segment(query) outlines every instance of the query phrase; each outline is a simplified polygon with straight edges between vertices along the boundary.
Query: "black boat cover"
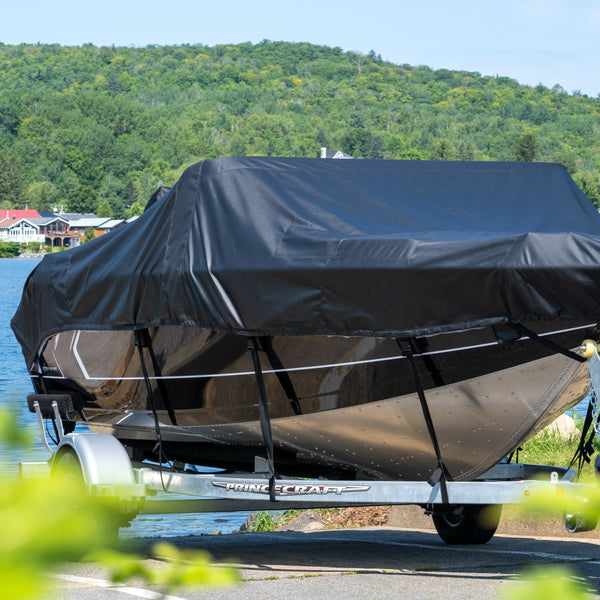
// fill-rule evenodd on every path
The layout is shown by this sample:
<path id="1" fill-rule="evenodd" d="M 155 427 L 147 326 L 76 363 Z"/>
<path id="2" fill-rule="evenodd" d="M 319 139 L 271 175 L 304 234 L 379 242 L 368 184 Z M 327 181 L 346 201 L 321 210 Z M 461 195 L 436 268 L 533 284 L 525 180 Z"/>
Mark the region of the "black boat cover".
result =
<path id="1" fill-rule="evenodd" d="M 175 186 L 135 221 L 80 247 L 45 257 L 28 279 L 12 326 L 29 366 L 50 335 L 63 330 L 132 329 L 163 325 L 196 325 L 216 330 L 262 335 L 414 336 L 510 322 L 600 317 L 600 215 L 560 165 L 535 163 L 383 161 L 245 157 L 205 160 L 187 169 Z"/>

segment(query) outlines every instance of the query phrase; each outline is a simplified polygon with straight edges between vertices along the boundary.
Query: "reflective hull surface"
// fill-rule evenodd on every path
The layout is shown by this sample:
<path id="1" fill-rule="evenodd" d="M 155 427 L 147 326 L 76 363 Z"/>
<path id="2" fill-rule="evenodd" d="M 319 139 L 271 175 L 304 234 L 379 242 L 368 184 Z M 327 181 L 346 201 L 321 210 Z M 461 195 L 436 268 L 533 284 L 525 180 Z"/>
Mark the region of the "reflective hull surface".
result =
<path id="1" fill-rule="evenodd" d="M 156 408 L 166 457 L 190 463 L 252 470 L 255 456 L 264 456 L 255 376 L 246 338 L 189 327 L 163 327 L 151 330 L 143 354 L 152 390 L 149 397 L 133 333 L 124 331 L 72 331 L 56 335 L 47 342 L 41 358 L 41 369 L 32 374 L 38 391 L 76 393 L 80 410 L 72 419 L 85 419 L 92 430 L 113 433 L 139 458 L 150 457 L 156 445 L 155 423 L 151 407 Z M 269 407 L 277 468 L 281 473 L 419 480 L 428 479 L 437 463 L 413 380 L 395 340 L 379 338 L 303 337 L 263 338 L 260 355 Z M 534 341 L 511 337 L 489 328 L 411 340 L 418 368 L 445 463 L 453 479 L 473 479 L 487 470 L 540 428 L 583 398 L 587 390 L 587 366 L 550 350 Z M 575 347 L 589 334 L 583 323 L 546 337 L 565 347 Z"/>

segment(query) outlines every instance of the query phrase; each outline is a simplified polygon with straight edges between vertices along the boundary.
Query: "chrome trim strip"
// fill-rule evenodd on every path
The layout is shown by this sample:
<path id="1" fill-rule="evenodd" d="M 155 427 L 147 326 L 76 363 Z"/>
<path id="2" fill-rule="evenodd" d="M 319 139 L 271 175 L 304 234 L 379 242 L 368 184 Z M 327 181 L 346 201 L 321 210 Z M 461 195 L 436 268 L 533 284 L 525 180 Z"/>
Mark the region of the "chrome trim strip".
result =
<path id="1" fill-rule="evenodd" d="M 403 355 L 396 355 L 391 357 L 318 365 L 303 367 L 295 367 L 284 369 L 263 370 L 263 374 L 275 374 L 281 372 L 295 372 L 358 365 L 404 359 Z M 207 378 L 247 376 L 254 376 L 254 371 L 244 372 L 166 376 L 148 376 L 149 380 L 183 380 Z M 86 381 L 143 381 L 145 377 L 90 377 L 81 360 L 76 348 L 77 344 L 75 344 L 74 355 Z M 499 345 L 498 341 L 481 344 L 414 354 L 415 357 L 430 356 Z M 540 337 L 560 334 L 589 328 L 593 324 L 588 324 L 579 327 L 557 330 L 539 334 Z M 65 379 L 76 380 L 81 378 L 44 375 L 44 379 L 53 380 L 61 380 Z M 527 336 L 522 336 L 516 341 L 531 340 Z M 31 373 L 31 377 L 40 377 L 35 373 Z M 77 339 L 80 337 L 78 331 Z"/>

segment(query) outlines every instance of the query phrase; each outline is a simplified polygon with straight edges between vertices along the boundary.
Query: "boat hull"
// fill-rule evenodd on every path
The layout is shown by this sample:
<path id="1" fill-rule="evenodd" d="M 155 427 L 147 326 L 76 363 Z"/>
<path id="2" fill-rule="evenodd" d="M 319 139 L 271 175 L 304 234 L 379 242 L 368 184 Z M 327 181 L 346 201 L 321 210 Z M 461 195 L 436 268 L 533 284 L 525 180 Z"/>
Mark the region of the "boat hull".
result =
<path id="1" fill-rule="evenodd" d="M 44 384 L 48 392 L 77 392 L 82 410 L 72 418 L 85 421 L 92 431 L 112 433 L 131 449 L 134 458 L 152 457 L 156 444 L 153 404 L 159 419 L 164 455 L 191 464 L 252 470 L 256 456 L 265 456 L 254 371 L 243 337 L 173 328 L 151 331 L 151 345 L 143 350 L 151 375 L 151 396 L 147 392 L 132 332 L 66 332 L 49 340 L 44 350 Z M 262 359 L 277 466 L 281 473 L 427 481 L 438 464 L 409 368 L 394 340 L 375 338 L 285 338 L 264 341 Z M 454 480 L 474 479 L 505 457 L 531 435 L 585 397 L 588 381 L 586 365 L 525 339 L 502 340 L 497 331 L 479 330 L 413 342 L 419 371 L 444 462 Z M 575 346 L 588 334 L 582 325 L 547 337 L 562 345 Z M 281 374 L 288 376 L 287 393 Z M 33 374 L 38 389 L 42 378 Z"/>

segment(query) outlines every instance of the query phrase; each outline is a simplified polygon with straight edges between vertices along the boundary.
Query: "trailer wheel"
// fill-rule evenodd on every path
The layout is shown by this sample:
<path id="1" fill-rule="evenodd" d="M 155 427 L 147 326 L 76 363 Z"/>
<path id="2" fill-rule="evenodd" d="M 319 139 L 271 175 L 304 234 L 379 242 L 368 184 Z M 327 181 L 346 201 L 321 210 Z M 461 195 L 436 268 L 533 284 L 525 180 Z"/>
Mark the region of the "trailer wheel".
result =
<path id="1" fill-rule="evenodd" d="M 84 489 L 85 482 L 82 469 L 81 464 L 75 452 L 71 450 L 64 450 L 55 457 L 52 464 L 52 476 L 59 476 L 64 479 L 66 484 L 75 488 Z"/>
<path id="2" fill-rule="evenodd" d="M 442 540 L 448 544 L 484 544 L 492 538 L 498 526 L 501 514 L 502 505 L 465 505 L 456 507 L 452 510 L 436 512 L 432 513 L 433 522 L 438 533 Z"/>
<path id="3" fill-rule="evenodd" d="M 67 449 L 60 452 L 54 459 L 51 472 L 52 476 L 60 477 L 63 483 L 75 492 L 73 495 L 74 501 L 71 508 L 75 511 L 79 509 L 76 498 L 88 493 L 81 463 L 75 451 L 71 449 Z M 102 533 L 104 537 L 110 544 L 117 540 L 120 526 L 125 526 L 125 524 L 116 519 L 102 519 L 101 522 L 96 521 L 93 526 L 102 527 Z"/>

